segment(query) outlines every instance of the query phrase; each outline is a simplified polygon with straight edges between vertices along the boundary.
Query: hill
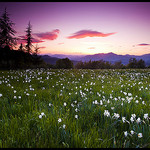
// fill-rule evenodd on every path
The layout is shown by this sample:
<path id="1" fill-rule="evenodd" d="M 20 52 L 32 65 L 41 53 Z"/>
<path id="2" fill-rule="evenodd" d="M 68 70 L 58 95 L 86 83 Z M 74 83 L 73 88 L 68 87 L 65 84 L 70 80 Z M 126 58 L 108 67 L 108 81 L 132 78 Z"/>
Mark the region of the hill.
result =
<path id="1" fill-rule="evenodd" d="M 67 57 L 72 60 L 73 57 L 73 61 L 77 63 L 77 62 L 81 61 L 84 62 L 86 61 L 87 62 L 91 60 L 92 61 L 96 61 L 101 60 L 108 61 L 113 64 L 117 61 L 121 61 L 123 65 L 124 64 L 125 65 L 129 63 L 129 59 L 132 58 L 136 58 L 138 60 L 143 59 L 145 62 L 146 66 L 149 66 L 150 64 L 150 54 L 145 54 L 140 56 L 134 55 L 128 55 L 130 54 L 122 55 L 118 55 L 114 53 L 110 52 L 112 53 L 100 53 L 92 55 L 87 55 L 79 56 L 75 55 L 77 56 L 69 55 L 63 55 L 59 54 L 59 55 L 57 54 L 52 56 L 58 56 L 60 58 L 65 58 Z"/>

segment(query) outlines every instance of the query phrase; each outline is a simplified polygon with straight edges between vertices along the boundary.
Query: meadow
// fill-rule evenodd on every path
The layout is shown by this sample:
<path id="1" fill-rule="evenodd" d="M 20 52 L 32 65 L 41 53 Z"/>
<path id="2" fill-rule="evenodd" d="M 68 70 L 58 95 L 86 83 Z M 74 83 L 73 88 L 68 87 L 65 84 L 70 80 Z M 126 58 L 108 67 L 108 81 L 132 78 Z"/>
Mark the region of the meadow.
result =
<path id="1" fill-rule="evenodd" d="M 80 70 L 72 69 L 68 70 L 62 69 L 28 69 L 26 70 L 20 70 L 0 71 L 0 148 L 150 148 L 150 84 L 150 69 L 105 69 L 101 70 L 79 69 Z"/>

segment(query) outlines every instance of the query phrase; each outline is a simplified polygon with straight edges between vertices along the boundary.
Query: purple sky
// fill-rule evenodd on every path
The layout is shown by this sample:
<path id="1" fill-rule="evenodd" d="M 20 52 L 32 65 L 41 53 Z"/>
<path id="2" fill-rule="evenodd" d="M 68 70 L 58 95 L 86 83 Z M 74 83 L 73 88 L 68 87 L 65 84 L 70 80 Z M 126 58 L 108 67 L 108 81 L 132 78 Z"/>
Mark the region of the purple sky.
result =
<path id="1" fill-rule="evenodd" d="M 15 28 L 17 32 L 17 36 L 25 36 L 25 31 L 29 21 L 31 22 L 32 27 L 32 31 L 34 39 L 34 44 L 38 43 L 41 53 L 62 54 L 87 54 L 104 53 L 113 52 L 117 54 L 131 54 L 140 55 L 150 53 L 150 2 L 0 2 L 0 15 L 4 12 L 4 8 L 6 7 L 11 19 L 15 24 L 14 28 Z"/>

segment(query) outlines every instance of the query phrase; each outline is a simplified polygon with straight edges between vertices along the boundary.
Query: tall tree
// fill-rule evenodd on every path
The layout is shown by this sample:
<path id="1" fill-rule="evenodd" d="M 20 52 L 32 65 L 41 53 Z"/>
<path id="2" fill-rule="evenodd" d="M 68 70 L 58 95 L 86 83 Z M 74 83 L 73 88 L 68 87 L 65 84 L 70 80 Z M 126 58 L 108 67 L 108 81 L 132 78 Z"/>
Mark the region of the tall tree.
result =
<path id="1" fill-rule="evenodd" d="M 34 52 L 35 55 L 37 55 L 41 52 L 39 50 L 40 48 L 38 46 L 38 44 L 36 44 Z"/>
<path id="2" fill-rule="evenodd" d="M 14 26 L 12 25 L 16 25 L 10 20 L 9 15 L 7 12 L 6 7 L 5 10 L 0 19 L 0 47 L 5 47 L 5 46 L 9 47 L 8 46 L 12 48 L 15 47 L 16 43 L 17 44 L 16 40 L 17 40 L 14 36 L 16 32 L 12 27 Z"/>
<path id="3" fill-rule="evenodd" d="M 29 20 L 28 27 L 25 29 L 27 29 L 26 32 L 27 33 L 26 36 L 26 40 L 27 44 L 26 45 L 26 49 L 27 53 L 32 53 L 32 48 L 31 50 L 32 44 L 32 38 L 33 40 L 32 36 L 31 31 L 32 33 L 32 27 L 30 23 L 30 22 Z"/>

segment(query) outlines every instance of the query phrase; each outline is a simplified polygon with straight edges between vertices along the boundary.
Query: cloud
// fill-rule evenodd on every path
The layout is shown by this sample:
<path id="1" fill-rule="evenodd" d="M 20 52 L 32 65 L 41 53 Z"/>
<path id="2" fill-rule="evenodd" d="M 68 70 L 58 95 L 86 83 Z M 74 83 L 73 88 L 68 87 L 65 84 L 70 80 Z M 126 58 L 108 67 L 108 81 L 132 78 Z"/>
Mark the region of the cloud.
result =
<path id="1" fill-rule="evenodd" d="M 69 39 L 73 39 L 74 38 L 78 39 L 88 37 L 106 37 L 111 35 L 116 34 L 116 32 L 110 33 L 104 33 L 96 31 L 88 30 L 81 30 L 77 32 L 72 35 L 67 37 Z"/>
<path id="2" fill-rule="evenodd" d="M 44 46 L 40 46 L 42 47 L 38 47 L 41 49 L 47 48 Z"/>
<path id="3" fill-rule="evenodd" d="M 95 49 L 95 47 L 90 47 L 87 49 Z"/>
<path id="4" fill-rule="evenodd" d="M 19 36 L 18 40 L 18 44 L 22 44 L 20 43 L 25 44 L 26 43 L 26 39 L 25 36 Z M 40 43 L 44 42 L 44 41 L 37 38 L 32 38 L 32 43 Z"/>
<path id="5" fill-rule="evenodd" d="M 62 43 L 58 43 L 58 45 L 61 45 L 65 43 L 63 41 Z"/>
<path id="6" fill-rule="evenodd" d="M 61 32 L 60 31 L 59 29 L 56 29 L 51 32 L 35 33 L 34 35 L 43 40 L 54 40 L 59 36 L 57 35 Z"/>
<path id="7" fill-rule="evenodd" d="M 144 43 L 140 43 L 142 44 L 138 44 L 138 46 L 150 46 L 150 44 Z"/>

